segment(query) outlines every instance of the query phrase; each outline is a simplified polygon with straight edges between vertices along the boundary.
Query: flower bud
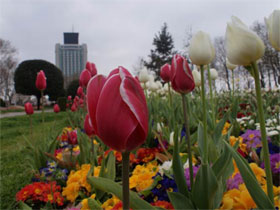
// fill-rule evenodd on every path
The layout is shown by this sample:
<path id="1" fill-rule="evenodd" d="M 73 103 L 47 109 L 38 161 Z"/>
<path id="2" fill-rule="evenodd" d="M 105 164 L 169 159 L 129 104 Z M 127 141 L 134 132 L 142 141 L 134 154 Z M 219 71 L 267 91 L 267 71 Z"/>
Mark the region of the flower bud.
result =
<path id="1" fill-rule="evenodd" d="M 90 72 L 91 76 L 92 77 L 96 75 L 97 74 L 97 70 L 95 64 L 90 62 L 87 62 L 86 65 L 86 69 Z"/>
<path id="2" fill-rule="evenodd" d="M 27 115 L 32 115 L 34 112 L 32 104 L 30 102 L 26 102 L 28 103 L 25 103 L 25 111 Z"/>
<path id="3" fill-rule="evenodd" d="M 37 74 L 36 83 L 36 88 L 41 91 L 41 90 L 45 90 L 47 85 L 46 82 L 46 78 L 43 70 L 42 70 Z"/>
<path id="4" fill-rule="evenodd" d="M 266 17 L 265 20 L 266 24 L 268 33 L 268 38 L 271 45 L 274 48 L 278 51 L 280 51 L 280 10 L 274 10 L 272 14 L 270 15 L 268 19 Z"/>
<path id="5" fill-rule="evenodd" d="M 217 73 L 216 69 L 212 68 L 210 70 L 210 76 L 212 80 L 216 80 L 218 77 L 218 71 Z"/>
<path id="6" fill-rule="evenodd" d="M 54 112 L 56 113 L 60 112 L 60 108 L 58 104 L 55 104 L 53 108 Z"/>
<path id="7" fill-rule="evenodd" d="M 89 81 L 91 78 L 91 73 L 86 69 L 82 71 L 80 75 L 80 81 L 79 79 L 80 86 L 85 87 L 87 87 L 87 85 Z"/>
<path id="8" fill-rule="evenodd" d="M 172 76 L 171 65 L 166 63 L 166 64 L 161 67 L 160 73 L 160 77 L 161 77 L 163 81 L 168 82 L 170 82 L 172 78 Z"/>
<path id="9" fill-rule="evenodd" d="M 206 65 L 210 63 L 214 59 L 215 55 L 215 51 L 214 47 L 211 42 L 210 37 L 207 33 L 200 31 L 194 35 L 190 43 L 189 53 L 192 63 L 196 65 Z"/>
<path id="10" fill-rule="evenodd" d="M 259 38 L 257 34 L 248 28 L 241 20 L 236 17 L 232 16 L 232 22 L 227 24 L 226 35 L 226 43 L 227 57 L 230 63 L 237 65 L 240 65 L 247 66 L 256 61 L 263 56 L 265 47 L 264 46 L 263 41 Z"/>
<path id="11" fill-rule="evenodd" d="M 140 71 L 139 76 L 139 80 L 141 83 L 145 83 L 149 81 L 149 76 L 148 72 L 146 68 L 144 68 Z"/>

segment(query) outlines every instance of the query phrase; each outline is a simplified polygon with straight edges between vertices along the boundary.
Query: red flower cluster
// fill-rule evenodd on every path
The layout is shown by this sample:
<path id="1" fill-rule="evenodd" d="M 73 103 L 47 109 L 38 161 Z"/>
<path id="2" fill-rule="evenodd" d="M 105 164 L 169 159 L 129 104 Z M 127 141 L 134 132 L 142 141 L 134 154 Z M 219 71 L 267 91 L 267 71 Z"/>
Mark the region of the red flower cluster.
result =
<path id="1" fill-rule="evenodd" d="M 16 200 L 26 202 L 24 201 L 32 200 L 32 202 L 38 201 L 46 203 L 49 202 L 53 204 L 57 204 L 59 206 L 63 206 L 64 202 L 63 204 L 64 199 L 62 195 L 61 194 L 61 187 L 54 182 L 45 183 L 43 182 L 34 182 L 34 183 L 27 185 L 19 191 L 16 195 Z"/>
<path id="2" fill-rule="evenodd" d="M 159 200 L 154 203 L 151 204 L 154 206 L 155 206 L 170 210 L 174 210 L 174 208 L 171 203 L 170 203 L 166 201 L 163 201 Z"/>
<path id="3" fill-rule="evenodd" d="M 115 205 L 111 210 L 122 210 L 123 209 L 123 205 L 121 200 L 120 202 L 119 202 L 116 204 Z M 131 207 L 130 210 L 132 210 Z"/>
<path id="4" fill-rule="evenodd" d="M 161 151 L 157 148 L 139 148 L 137 152 L 137 153 L 136 157 L 137 155 L 136 163 L 140 163 L 141 162 L 146 163 L 151 161 L 155 159 L 156 153 L 158 153 Z"/>

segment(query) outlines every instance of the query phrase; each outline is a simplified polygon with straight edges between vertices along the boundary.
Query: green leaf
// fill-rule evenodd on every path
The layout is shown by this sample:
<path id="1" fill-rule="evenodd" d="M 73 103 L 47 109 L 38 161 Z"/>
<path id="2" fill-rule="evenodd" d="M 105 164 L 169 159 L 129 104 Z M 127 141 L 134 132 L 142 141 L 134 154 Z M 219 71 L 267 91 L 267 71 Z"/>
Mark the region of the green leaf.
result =
<path id="1" fill-rule="evenodd" d="M 222 179 L 221 178 L 218 182 L 218 189 L 215 195 L 214 202 L 214 209 L 219 209 L 223 196 L 225 187 L 225 184 L 224 184 Z"/>
<path id="2" fill-rule="evenodd" d="M 114 194 L 115 195 L 120 199 L 122 200 L 122 186 L 117 183 L 116 183 L 109 179 L 105 178 L 97 177 L 99 178 L 93 177 L 89 177 L 89 182 L 96 188 L 103 191 Z M 144 200 L 140 198 L 138 194 L 132 191 L 130 191 L 130 207 L 135 210 L 152 209 L 156 209 Z"/>
<path id="3" fill-rule="evenodd" d="M 32 210 L 32 208 L 23 202 L 21 201 L 20 200 L 19 205 L 20 209 L 25 210 Z"/>
<path id="4" fill-rule="evenodd" d="M 115 156 L 112 151 L 111 151 L 108 156 L 108 159 L 106 167 L 107 171 L 106 169 L 105 177 L 110 179 L 114 181 L 116 176 L 116 171 Z"/>
<path id="5" fill-rule="evenodd" d="M 231 113 L 231 117 L 232 119 L 236 119 L 239 107 L 239 101 L 237 97 L 236 97 L 232 105 Z"/>
<path id="6" fill-rule="evenodd" d="M 97 201 L 91 198 L 88 198 L 88 205 L 91 210 L 103 210 L 103 209 L 97 202 Z"/>
<path id="7" fill-rule="evenodd" d="M 203 132 L 203 125 L 200 123 L 199 122 L 198 129 L 198 136 L 197 134 L 198 138 L 198 147 L 201 157 L 201 159 L 204 159 L 204 155 L 205 156 L 203 152 L 204 151 L 205 151 L 204 149 L 205 145 L 204 147 Z"/>
<path id="8" fill-rule="evenodd" d="M 187 185 L 186 181 L 182 164 L 181 159 L 179 153 L 178 136 L 177 131 L 174 136 L 174 145 L 173 156 L 172 167 L 175 181 L 178 187 L 179 192 L 186 196 L 187 197 L 189 197 L 188 193 L 189 194 Z"/>
<path id="9" fill-rule="evenodd" d="M 209 165 L 207 164 L 202 164 L 196 176 L 195 182 L 192 191 L 192 197 L 195 204 L 199 209 L 213 209 L 214 205 L 214 203 L 215 195 L 218 189 L 218 183 L 215 175 L 213 171 Z"/>
<path id="10" fill-rule="evenodd" d="M 274 209 L 274 207 L 272 203 L 269 198 L 262 189 L 249 165 L 243 157 L 236 151 L 225 141 L 224 142 L 225 144 L 229 150 L 233 157 L 236 163 L 241 175 L 248 190 L 251 196 L 255 202 L 259 209 Z"/>
<path id="11" fill-rule="evenodd" d="M 231 154 L 226 146 L 224 146 L 224 150 L 222 154 L 214 163 L 212 167 L 212 169 L 218 181 L 218 179 L 220 179 L 227 169 L 228 171 L 229 169 L 229 167 L 232 160 L 232 158 Z"/>
<path id="12" fill-rule="evenodd" d="M 168 194 L 168 196 L 173 206 L 176 210 L 179 209 L 197 209 L 194 206 L 194 205 L 190 199 L 186 197 L 182 194 L 178 192 L 167 192 Z"/>
<path id="13" fill-rule="evenodd" d="M 225 123 L 226 122 L 228 118 L 228 114 L 226 114 L 218 123 L 216 127 L 215 128 L 213 136 L 214 143 L 217 144 L 218 144 L 219 141 L 222 135 L 222 131 L 224 127 Z"/>

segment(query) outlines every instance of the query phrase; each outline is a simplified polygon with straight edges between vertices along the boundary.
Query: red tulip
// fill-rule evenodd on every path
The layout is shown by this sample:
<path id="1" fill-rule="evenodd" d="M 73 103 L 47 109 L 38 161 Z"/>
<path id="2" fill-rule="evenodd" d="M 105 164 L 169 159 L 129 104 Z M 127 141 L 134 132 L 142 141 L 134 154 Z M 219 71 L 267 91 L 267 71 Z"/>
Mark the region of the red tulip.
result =
<path id="1" fill-rule="evenodd" d="M 87 106 L 89 114 L 95 133 L 97 133 L 96 118 L 96 110 L 97 104 L 100 94 L 101 91 L 106 81 L 106 77 L 102 75 L 97 75 L 93 77 L 88 84 L 87 89 Z"/>
<path id="2" fill-rule="evenodd" d="M 75 102 L 79 101 L 79 97 L 77 96 L 75 96 L 74 101 Z"/>
<path id="3" fill-rule="evenodd" d="M 112 148 L 121 152 L 133 150 L 144 142 L 147 136 L 148 130 L 148 111 L 145 96 L 140 84 L 127 70 L 122 67 L 120 67 L 112 71 L 108 77 L 101 91 L 97 92 L 93 85 L 88 85 L 88 108 L 94 110 L 96 107 L 96 116 L 90 115 L 92 123 L 96 123 L 97 130 L 97 134 L 104 143 Z M 99 95 L 97 103 L 91 105 L 93 99 L 89 100 L 91 95 Z"/>
<path id="4" fill-rule="evenodd" d="M 71 101 L 72 100 L 72 96 L 70 94 L 67 99 L 69 100 L 67 101 Z"/>
<path id="5" fill-rule="evenodd" d="M 77 107 L 75 103 L 73 103 L 71 107 L 71 111 L 74 112 L 77 110 Z"/>
<path id="6" fill-rule="evenodd" d="M 60 108 L 58 104 L 55 104 L 53 108 L 54 112 L 56 113 L 60 112 Z"/>
<path id="7" fill-rule="evenodd" d="M 36 83 L 36 88 L 39 90 L 45 90 L 47 85 L 46 82 L 46 78 L 43 70 L 42 70 L 37 74 Z"/>
<path id="8" fill-rule="evenodd" d="M 94 135 L 94 131 L 90 118 L 88 113 L 85 118 L 84 124 L 84 128 L 85 132 L 88 136 L 90 136 Z"/>
<path id="9" fill-rule="evenodd" d="M 28 103 L 25 103 L 25 111 L 27 115 L 32 115 L 34 112 L 32 104 L 30 102 L 26 102 Z"/>
<path id="10" fill-rule="evenodd" d="M 95 64 L 93 63 L 87 62 L 86 65 L 86 69 L 91 73 L 91 77 L 95 76 L 97 74 L 97 70 Z"/>
<path id="11" fill-rule="evenodd" d="M 173 74 L 172 76 L 171 65 L 166 63 L 166 64 L 162 66 L 160 72 L 160 76 L 162 79 L 163 80 L 166 82 L 170 82 L 172 78 Z"/>
<path id="12" fill-rule="evenodd" d="M 83 93 L 83 89 L 80 85 L 77 90 L 77 95 L 81 96 L 85 93 Z"/>
<path id="13" fill-rule="evenodd" d="M 185 58 L 184 58 L 178 54 L 173 57 L 171 66 L 173 75 L 171 82 L 172 88 L 177 92 L 182 93 L 180 94 L 185 94 L 190 92 L 195 88 L 195 84 L 193 76 L 188 64 L 188 63 Z"/>
<path id="14" fill-rule="evenodd" d="M 77 135 L 77 131 L 75 129 L 74 131 L 68 132 L 68 143 L 72 145 L 74 145 L 78 143 L 77 137 L 78 139 Z"/>
<path id="15" fill-rule="evenodd" d="M 89 81 L 91 78 L 91 73 L 86 69 L 82 71 L 80 75 L 80 79 L 79 80 L 80 86 L 85 87 L 87 87 L 87 85 Z"/>

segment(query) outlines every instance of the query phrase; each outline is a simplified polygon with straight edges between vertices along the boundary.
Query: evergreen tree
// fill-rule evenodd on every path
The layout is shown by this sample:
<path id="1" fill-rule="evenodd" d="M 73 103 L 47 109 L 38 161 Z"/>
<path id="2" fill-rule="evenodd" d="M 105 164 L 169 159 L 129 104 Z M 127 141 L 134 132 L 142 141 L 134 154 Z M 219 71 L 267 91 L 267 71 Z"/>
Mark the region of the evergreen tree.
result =
<path id="1" fill-rule="evenodd" d="M 155 35 L 153 42 L 154 47 L 155 45 L 155 49 L 152 49 L 150 54 L 148 57 L 150 58 L 149 61 L 144 61 L 144 65 L 151 71 L 155 71 L 155 80 L 160 79 L 160 67 L 166 63 L 171 63 L 172 57 L 175 53 L 175 51 L 173 51 L 174 46 L 173 41 L 173 39 L 171 35 L 168 31 L 168 27 L 166 23 L 165 22 L 159 33 Z"/>

